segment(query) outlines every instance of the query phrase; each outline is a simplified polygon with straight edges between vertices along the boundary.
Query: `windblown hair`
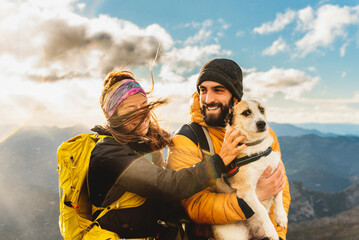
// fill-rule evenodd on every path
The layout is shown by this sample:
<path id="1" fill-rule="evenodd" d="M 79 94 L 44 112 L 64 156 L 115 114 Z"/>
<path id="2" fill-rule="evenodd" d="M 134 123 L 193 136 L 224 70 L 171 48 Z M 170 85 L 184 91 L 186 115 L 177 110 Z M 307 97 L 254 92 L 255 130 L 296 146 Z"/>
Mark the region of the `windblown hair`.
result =
<path id="1" fill-rule="evenodd" d="M 166 146 L 166 145 L 170 144 L 170 134 L 159 126 L 158 121 L 156 117 L 153 112 L 153 109 L 163 104 L 167 104 L 167 100 L 157 100 L 157 101 L 148 103 L 147 105 L 141 108 L 126 114 L 119 116 L 116 114 L 107 119 L 107 122 L 104 127 L 119 143 L 126 144 L 130 142 L 142 141 L 146 142 L 150 146 L 152 150 L 159 150 Z M 135 80 L 133 73 L 126 71 L 113 71 L 107 75 L 104 81 L 103 86 L 102 94 L 106 94 L 110 87 L 116 83 L 122 80 L 127 79 L 131 79 Z M 150 120 L 149 129 L 146 136 L 141 136 L 136 134 L 136 131 L 143 121 L 150 114 Z M 129 132 L 125 130 L 124 125 L 128 123 L 134 119 L 139 117 L 143 117 L 140 122 L 133 130 Z M 101 107 L 104 112 L 103 100 L 101 97 L 100 101 Z M 118 106 L 121 107 L 121 104 Z"/>

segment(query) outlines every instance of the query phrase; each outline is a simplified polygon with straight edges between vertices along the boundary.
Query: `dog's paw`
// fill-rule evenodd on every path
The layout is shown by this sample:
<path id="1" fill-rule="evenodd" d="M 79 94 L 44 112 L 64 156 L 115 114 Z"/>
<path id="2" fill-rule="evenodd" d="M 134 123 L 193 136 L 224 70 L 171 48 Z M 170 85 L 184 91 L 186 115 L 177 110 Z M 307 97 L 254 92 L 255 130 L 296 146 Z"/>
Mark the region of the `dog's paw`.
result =
<path id="1" fill-rule="evenodd" d="M 279 240 L 278 234 L 277 233 L 270 236 L 267 235 L 264 239 L 275 240 Z"/>
<path id="2" fill-rule="evenodd" d="M 279 227 L 280 226 L 282 228 L 287 228 L 288 219 L 287 218 L 286 211 L 285 213 L 284 209 L 282 209 L 278 211 L 275 211 L 275 220 Z"/>
<path id="3" fill-rule="evenodd" d="M 275 229 L 273 225 L 270 222 L 270 226 L 266 227 L 264 227 L 265 234 L 265 238 L 266 237 L 271 240 L 279 240 L 279 238 L 278 234 Z"/>

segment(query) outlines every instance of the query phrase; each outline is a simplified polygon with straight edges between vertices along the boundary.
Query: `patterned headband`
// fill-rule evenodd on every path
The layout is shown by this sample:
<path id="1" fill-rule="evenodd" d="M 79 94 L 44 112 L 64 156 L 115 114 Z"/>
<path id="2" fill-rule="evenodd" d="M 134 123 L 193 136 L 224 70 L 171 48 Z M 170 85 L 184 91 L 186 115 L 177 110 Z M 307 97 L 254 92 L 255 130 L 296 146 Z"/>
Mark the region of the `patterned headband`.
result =
<path id="1" fill-rule="evenodd" d="M 146 97 L 147 97 L 145 92 L 139 83 L 132 79 L 125 79 L 120 81 L 115 84 L 105 93 L 104 92 L 102 96 L 103 102 L 103 110 L 105 113 L 107 119 L 111 117 L 113 115 L 117 108 L 120 103 L 132 95 L 139 93 Z"/>

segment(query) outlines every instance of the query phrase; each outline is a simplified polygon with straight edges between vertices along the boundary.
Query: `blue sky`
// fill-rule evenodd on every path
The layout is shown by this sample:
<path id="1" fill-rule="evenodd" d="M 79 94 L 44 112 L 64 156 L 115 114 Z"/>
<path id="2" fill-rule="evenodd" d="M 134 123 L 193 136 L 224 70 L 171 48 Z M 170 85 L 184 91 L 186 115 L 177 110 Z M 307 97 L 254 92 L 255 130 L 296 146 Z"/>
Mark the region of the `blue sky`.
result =
<path id="1" fill-rule="evenodd" d="M 129 1 L 109 0 L 87 1 L 67 0 L 58 2 L 39 0 L 2 1 L 0 32 L 3 37 L 0 41 L 1 83 L 0 109 L 4 124 L 50 125 L 63 127 L 78 124 L 93 125 L 104 121 L 98 102 L 102 81 L 108 71 L 123 66 L 132 71 L 144 87 L 150 89 L 150 68 L 159 42 L 161 46 L 160 57 L 154 67 L 155 89 L 152 95 L 156 98 L 170 97 L 170 104 L 158 110 L 158 117 L 168 124 L 188 121 L 190 97 L 195 90 L 195 83 L 200 67 L 211 58 L 222 57 L 234 59 L 244 70 L 244 98 L 258 100 L 268 107 L 268 120 L 283 123 L 304 123 L 308 122 L 331 123 L 359 123 L 359 70 L 358 66 L 359 52 L 359 5 L 357 1 L 220 1 Z"/>

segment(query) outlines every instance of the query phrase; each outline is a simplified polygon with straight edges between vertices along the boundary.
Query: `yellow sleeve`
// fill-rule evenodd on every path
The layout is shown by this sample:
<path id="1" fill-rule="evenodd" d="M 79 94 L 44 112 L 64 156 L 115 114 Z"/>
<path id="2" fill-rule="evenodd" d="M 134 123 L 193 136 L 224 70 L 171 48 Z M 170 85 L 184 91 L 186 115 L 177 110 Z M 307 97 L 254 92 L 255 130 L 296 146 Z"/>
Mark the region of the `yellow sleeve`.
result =
<path id="1" fill-rule="evenodd" d="M 289 184 L 285 169 L 284 167 L 285 179 L 286 177 L 286 182 L 285 186 L 283 190 L 283 205 L 288 217 L 288 215 L 291 199 L 289 188 Z M 283 229 L 280 227 L 275 223 L 274 209 L 274 204 L 272 204 L 269 215 L 272 222 L 275 227 L 278 234 L 281 239 L 286 240 L 286 237 L 287 229 Z M 273 130 L 271 129 L 270 128 L 270 133 L 272 136 L 274 140 L 272 146 L 273 151 L 277 151 L 280 152 L 280 146 L 277 138 Z"/>
<path id="2" fill-rule="evenodd" d="M 220 193 L 215 193 L 212 189 L 208 188 L 182 201 L 188 215 L 194 222 L 205 224 L 223 224 L 246 219 L 246 214 L 248 218 L 252 210 L 248 206 L 243 200 L 237 198 L 235 193 L 228 194 Z M 175 135 L 172 140 L 173 146 L 170 148 L 167 163 L 167 167 L 177 171 L 183 168 L 190 167 L 202 160 L 202 155 L 200 149 L 188 138 L 182 135 Z M 240 206 L 241 203 L 242 209 Z"/>

